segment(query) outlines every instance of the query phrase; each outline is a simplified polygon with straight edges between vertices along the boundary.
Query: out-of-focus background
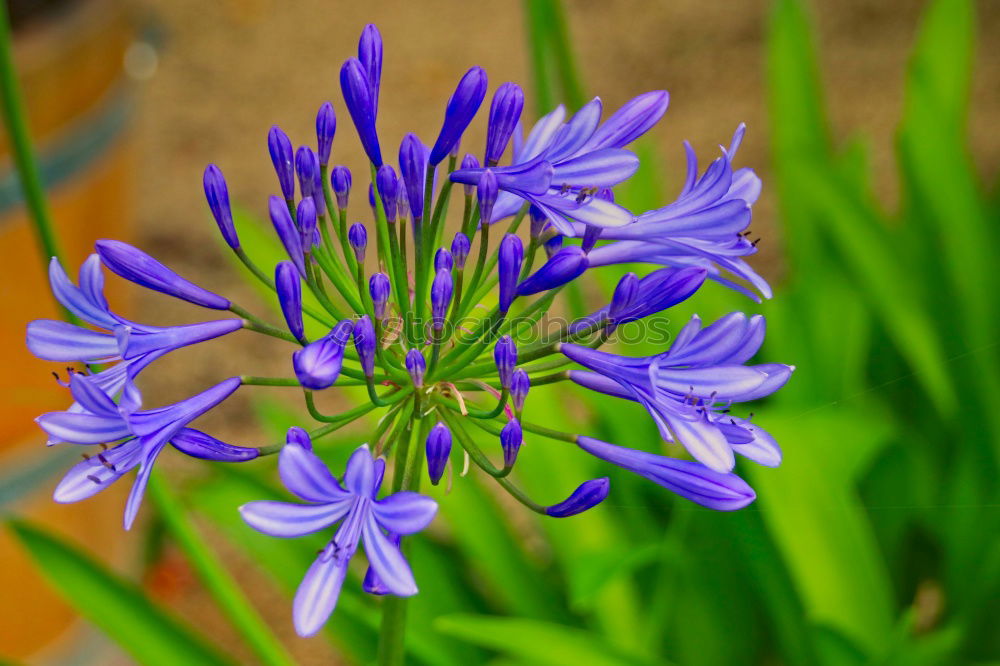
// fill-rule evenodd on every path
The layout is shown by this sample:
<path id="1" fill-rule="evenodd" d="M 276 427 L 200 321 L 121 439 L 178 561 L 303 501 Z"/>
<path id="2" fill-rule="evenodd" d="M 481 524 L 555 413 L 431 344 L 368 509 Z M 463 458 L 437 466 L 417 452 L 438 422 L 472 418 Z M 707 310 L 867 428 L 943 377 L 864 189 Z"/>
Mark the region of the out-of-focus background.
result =
<path id="1" fill-rule="evenodd" d="M 1000 609 L 1000 409 L 1000 307 L 994 287 L 1000 205 L 995 187 L 1000 159 L 1000 4 L 959 0 L 679 2 L 564 0 L 563 12 L 580 88 L 612 109 L 644 90 L 669 89 L 671 109 L 638 148 L 646 166 L 620 198 L 638 209 L 668 202 L 683 180 L 682 140 L 689 139 L 706 165 L 741 121 L 750 128 L 736 164 L 755 168 L 766 184 L 752 224 L 762 250 L 751 262 L 774 284 L 776 297 L 760 306 L 711 286 L 670 319 L 745 308 L 770 318 L 765 359 L 800 367 L 784 394 L 761 408 L 756 419 L 780 438 L 787 462 L 777 470 L 744 469 L 761 499 L 737 515 L 704 512 L 621 474 L 612 474 L 612 497 L 587 517 L 542 523 L 508 505 L 482 480 L 458 479 L 438 527 L 413 555 L 421 590 L 411 624 L 412 664 L 1000 664 L 1000 639 L 993 621 Z M 266 150 L 266 130 L 279 123 L 297 143 L 312 143 L 315 109 L 329 98 L 339 114 L 333 161 L 361 168 L 363 156 L 340 98 L 336 75 L 366 22 L 378 24 L 386 44 L 379 123 L 384 146 L 394 146 L 407 130 L 431 140 L 456 79 L 473 63 L 485 67 L 492 83 L 520 81 L 528 92 L 527 119 L 538 114 L 530 45 L 545 37 L 530 13 L 546 2 L 474 4 L 447 0 L 425 2 L 6 0 L 14 29 L 14 53 L 53 213 L 70 266 L 84 259 L 96 237 L 125 237 L 200 284 L 260 311 L 266 307 L 224 250 L 201 194 L 201 172 L 210 161 L 224 169 L 234 202 L 258 218 L 276 185 Z M 0 137 L 0 325 L 8 376 L 0 403 L 0 512 L 43 527 L 142 589 L 141 604 L 180 617 L 179 634 L 195 634 L 243 664 L 262 660 L 218 610 L 158 510 L 147 502 L 139 529 L 120 532 L 121 487 L 79 505 L 55 506 L 48 496 L 74 453 L 47 449 L 31 418 L 66 401 L 47 364 L 22 349 L 25 322 L 54 314 L 4 137 Z M 364 663 L 371 655 L 376 604 L 352 580 L 324 638 L 298 640 L 291 629 L 289 596 L 315 548 L 267 545 L 238 522 L 233 508 L 270 482 L 264 463 L 242 477 L 172 457 L 164 466 L 187 515 L 299 663 Z M 87 609 L 126 622 L 89 587 L 61 601 L 58 567 L 9 530 L 0 535 L 0 657 L 41 664 L 127 663 L 144 660 L 78 617 Z M 233 374 L 287 375 L 287 349 L 242 335 L 176 352 L 141 378 L 148 404 L 165 404 Z M 269 442 L 296 413 L 278 390 L 245 391 L 201 421 L 207 431 L 234 442 Z M 626 446 L 656 439 L 643 419 L 582 396 L 538 405 L 556 419 L 591 420 L 591 430 Z M 599 466 L 530 444 L 518 466 L 521 483 L 544 497 L 562 496 Z M 183 303 L 109 281 L 112 301 L 135 320 L 156 324 L 195 321 L 200 313 Z M 483 122 L 465 140 L 470 151 L 482 144 Z M 552 96 L 572 104 L 576 91 L 556 85 Z M 159 635 L 153 620 L 136 630 Z"/>

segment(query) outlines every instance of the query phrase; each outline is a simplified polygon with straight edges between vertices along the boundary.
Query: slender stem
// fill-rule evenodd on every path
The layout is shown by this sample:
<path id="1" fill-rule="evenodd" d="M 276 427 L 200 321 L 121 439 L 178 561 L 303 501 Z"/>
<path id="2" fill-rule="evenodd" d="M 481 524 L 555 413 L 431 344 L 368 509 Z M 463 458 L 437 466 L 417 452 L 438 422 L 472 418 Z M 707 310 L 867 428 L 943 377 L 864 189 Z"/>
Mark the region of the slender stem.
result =
<path id="1" fill-rule="evenodd" d="M 203 540 L 185 508 L 163 480 L 158 472 L 154 472 L 149 481 L 150 496 L 158 508 L 164 523 L 196 573 L 222 611 L 262 662 L 270 666 L 290 666 L 296 663 L 266 622 L 251 604 L 217 557 Z"/>
<path id="2" fill-rule="evenodd" d="M 242 384 L 246 385 L 269 386 L 276 386 L 299 387 L 300 383 L 297 379 L 291 378 L 249 376 L 245 375 L 240 377 Z"/>
<path id="3" fill-rule="evenodd" d="M 238 305 L 230 303 L 230 311 L 245 320 L 244 326 L 247 330 L 251 330 L 297 344 L 301 344 L 291 333 L 276 328 L 268 324 Z"/>

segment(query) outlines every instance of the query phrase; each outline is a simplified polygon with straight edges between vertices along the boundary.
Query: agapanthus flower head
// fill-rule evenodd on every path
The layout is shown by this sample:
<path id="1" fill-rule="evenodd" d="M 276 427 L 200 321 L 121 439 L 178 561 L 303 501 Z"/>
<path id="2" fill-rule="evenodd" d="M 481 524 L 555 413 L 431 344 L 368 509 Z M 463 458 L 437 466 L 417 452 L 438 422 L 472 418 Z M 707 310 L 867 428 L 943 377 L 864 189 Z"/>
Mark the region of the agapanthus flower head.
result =
<path id="1" fill-rule="evenodd" d="M 337 482 L 324 463 L 310 450 L 290 440 L 281 451 L 278 464 L 281 477 L 287 489 L 308 503 L 302 504 L 274 501 L 258 501 L 243 505 L 240 509 L 243 519 L 253 528 L 267 535 L 284 538 L 305 536 L 341 523 L 335 534 L 306 573 L 297 591 L 293 606 L 293 618 L 296 631 L 300 636 L 311 636 L 319 630 L 335 608 L 350 560 L 362 542 L 370 565 L 377 573 L 383 584 L 396 596 L 410 596 L 418 592 L 411 569 L 397 546 L 386 536 L 386 532 L 398 535 L 414 534 L 427 526 L 436 514 L 437 505 L 431 498 L 412 492 L 401 492 L 377 499 L 383 475 L 384 460 L 374 460 L 366 444 L 359 447 L 348 461 L 343 485 Z"/>
<path id="2" fill-rule="evenodd" d="M 339 165 L 334 167 L 331 171 L 330 179 L 331 187 L 336 197 L 338 207 L 342 210 L 347 208 L 349 201 L 349 195 L 352 183 L 352 176 L 350 170 L 344 166 Z"/>
<path id="3" fill-rule="evenodd" d="M 317 146 L 317 154 L 319 164 L 325 167 L 329 162 L 332 144 L 336 130 L 336 116 L 332 105 L 329 101 L 325 101 L 320 107 L 317 113 L 316 122 Z"/>
<path id="4" fill-rule="evenodd" d="M 209 164 L 204 171 L 203 186 L 210 210 L 222 234 L 224 239 L 231 248 L 236 249 L 240 247 L 240 243 L 233 220 L 227 185 L 221 170 L 215 164 Z"/>
<path id="5" fill-rule="evenodd" d="M 425 449 L 429 476 L 432 484 L 437 485 L 442 477 L 449 459 L 452 445 L 452 435 L 446 424 L 440 421 L 431 428 L 426 440 Z"/>
<path id="6" fill-rule="evenodd" d="M 319 390 L 328 388 L 336 383 L 342 368 L 345 347 L 353 331 L 354 325 L 350 320 L 342 320 L 336 324 L 327 335 L 305 346 L 300 350 L 294 352 L 292 356 L 294 372 L 300 384 L 306 389 Z"/>
<path id="7" fill-rule="evenodd" d="M 444 123 L 429 156 L 429 163 L 434 166 L 441 162 L 453 149 L 472 120 L 484 100 L 487 88 L 487 75 L 481 67 L 473 67 L 467 71 L 458 84 L 446 107 Z"/>
<path id="8" fill-rule="evenodd" d="M 272 163 L 279 182 L 280 189 L 285 199 L 290 201 L 294 196 L 294 173 L 293 150 L 291 142 L 287 135 L 276 125 L 269 130 L 268 139 L 268 148 Z"/>

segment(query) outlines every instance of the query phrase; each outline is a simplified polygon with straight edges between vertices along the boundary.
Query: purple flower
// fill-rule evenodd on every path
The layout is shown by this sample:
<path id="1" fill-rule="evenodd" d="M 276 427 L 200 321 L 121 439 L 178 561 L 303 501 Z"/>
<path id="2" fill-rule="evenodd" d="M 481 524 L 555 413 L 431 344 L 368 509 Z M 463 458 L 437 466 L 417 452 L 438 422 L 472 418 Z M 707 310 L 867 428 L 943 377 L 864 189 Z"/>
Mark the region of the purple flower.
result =
<path id="1" fill-rule="evenodd" d="M 452 436 L 450 431 L 444 423 L 440 421 L 431 428 L 427 437 L 425 446 L 428 472 L 432 485 L 437 485 L 442 477 L 449 458 L 452 445 Z"/>
<path id="2" fill-rule="evenodd" d="M 459 270 L 463 270 L 471 248 L 471 243 L 467 235 L 461 232 L 457 232 L 453 240 L 450 251 L 456 268 Z"/>
<path id="3" fill-rule="evenodd" d="M 544 510 L 549 516 L 558 517 L 569 517 L 587 511 L 603 501 L 609 493 L 610 485 L 608 477 L 589 480 L 580 485 L 567 499 L 557 504 L 548 507 Z"/>
<path id="4" fill-rule="evenodd" d="M 380 33 L 374 24 L 368 24 L 364 29 L 359 40 L 358 51 L 358 59 L 367 75 L 367 79 L 371 97 L 373 118 L 377 116 L 383 55 L 383 43 Z"/>
<path id="5" fill-rule="evenodd" d="M 409 133 L 404 136 L 399 149 L 399 157 L 400 173 L 404 184 L 411 213 L 415 220 L 423 218 L 424 192 L 424 187 L 427 169 L 428 150 L 415 134 Z"/>
<path id="6" fill-rule="evenodd" d="M 784 385 L 794 368 L 781 364 L 744 365 L 761 346 L 764 335 L 764 320 L 759 314 L 748 319 L 743 313 L 732 313 L 703 329 L 697 316 L 680 332 L 669 350 L 656 356 L 637 358 L 625 357 L 572 344 L 562 344 L 561 353 L 594 372 L 570 371 L 570 378 L 577 383 L 600 392 L 637 401 L 649 411 L 665 440 L 681 443 L 695 459 L 717 472 L 729 472 L 734 466 L 734 451 L 768 464 L 780 461 L 780 452 L 768 445 L 773 439 L 757 427 L 747 429 L 744 422 L 728 415 L 728 407 L 734 403 L 751 401 L 769 395 Z M 757 453 L 758 446 L 768 449 L 766 454 Z"/>
<path id="7" fill-rule="evenodd" d="M 356 223 L 349 228 L 348 235 L 349 243 L 358 262 L 363 264 L 365 257 L 367 242 L 367 231 L 364 225 L 360 223 Z"/>
<path id="8" fill-rule="evenodd" d="M 345 102 L 362 144 L 370 161 L 377 167 L 382 166 L 382 157 L 375 125 L 375 107 L 369 80 L 369 73 L 359 60 L 355 58 L 349 58 L 343 65 L 340 74 L 340 82 Z"/>
<path id="9" fill-rule="evenodd" d="M 538 270 L 519 284 L 517 288 L 517 296 L 524 296 L 546 291 L 566 284 L 583 274 L 589 266 L 587 254 L 580 247 L 570 246 L 561 249 L 557 252 Z"/>
<path id="10" fill-rule="evenodd" d="M 462 78 L 447 104 L 443 125 L 429 156 L 429 163 L 436 166 L 448 155 L 460 140 L 462 135 L 472 120 L 484 100 L 487 88 L 487 75 L 481 67 L 472 67 Z"/>
<path id="11" fill-rule="evenodd" d="M 522 367 L 515 370 L 511 379 L 510 394 L 511 400 L 517 412 L 520 412 L 523 408 L 526 397 L 530 389 L 531 384 L 530 379 L 526 371 Z"/>
<path id="12" fill-rule="evenodd" d="M 496 165 L 506 148 L 512 134 L 519 121 L 524 105 L 524 93 L 516 83 L 508 82 L 502 85 L 496 90 L 491 104 L 485 153 L 485 160 L 488 166 Z"/>
<path id="13" fill-rule="evenodd" d="M 230 204 L 227 185 L 221 170 L 215 164 L 209 164 L 205 170 L 203 180 L 204 191 L 212 214 L 226 242 L 231 248 L 236 249 L 240 248 L 240 243 L 233 220 Z"/>
<path id="14" fill-rule="evenodd" d="M 453 294 L 453 280 L 450 270 L 445 269 L 441 269 L 436 272 L 431 288 L 432 327 L 436 332 L 440 332 L 443 328 L 448 308 L 451 302 Z"/>
<path id="15" fill-rule="evenodd" d="M 420 350 L 415 348 L 410 348 L 407 353 L 404 360 L 405 366 L 410 376 L 415 387 L 420 389 L 423 385 L 424 377 L 426 370 L 426 362 Z"/>
<path id="16" fill-rule="evenodd" d="M 507 312 L 516 296 L 516 289 L 523 259 L 523 246 L 521 240 L 513 234 L 507 234 L 501 242 L 498 252 L 499 298 L 499 307 L 502 312 Z"/>
<path id="17" fill-rule="evenodd" d="M 338 207 L 342 210 L 347 208 L 349 201 L 349 195 L 352 183 L 352 176 L 350 171 L 347 167 L 338 165 L 333 168 L 330 175 L 331 187 L 336 197 Z"/>
<path id="18" fill-rule="evenodd" d="M 95 249 L 106 267 L 121 277 L 146 288 L 179 298 L 194 304 L 213 309 L 224 310 L 229 309 L 230 301 L 199 286 L 183 278 L 152 257 L 131 245 L 115 240 L 100 240 L 95 243 Z"/>
<path id="19" fill-rule="evenodd" d="M 498 374 L 500 383 L 503 388 L 509 389 L 511 381 L 517 362 L 518 354 L 516 345 L 510 335 L 503 335 L 498 340 L 494 349 L 494 359 Z"/>
<path id="20" fill-rule="evenodd" d="M 749 239 L 746 231 L 751 219 L 751 208 L 760 193 L 761 181 L 751 169 L 743 168 L 733 171 L 732 163 L 746 127 L 739 125 L 728 150 L 711 164 L 701 177 L 697 179 L 697 159 L 689 144 L 685 143 L 688 160 L 687 179 L 677 200 L 665 207 L 639 215 L 636 223 L 622 228 L 604 230 L 602 238 L 616 241 L 595 249 L 590 255 L 591 266 L 641 262 L 680 267 L 694 266 L 705 268 L 710 278 L 743 293 L 759 302 L 758 294 L 732 278 L 745 281 L 767 299 L 771 297 L 771 287 L 741 258 L 757 251 L 756 242 Z"/>
<path id="21" fill-rule="evenodd" d="M 301 233 L 293 221 L 286 204 L 282 199 L 272 195 L 269 199 L 269 214 L 274 228 L 285 249 L 288 256 L 296 267 L 302 277 L 306 276 Z"/>
<path id="22" fill-rule="evenodd" d="M 342 367 L 344 348 L 349 340 L 354 327 L 350 320 L 342 320 L 335 325 L 327 335 L 293 353 L 293 367 L 300 384 L 306 389 L 317 390 L 325 389 L 333 385 L 339 376 Z"/>
<path id="23" fill-rule="evenodd" d="M 316 154 L 310 147 L 302 145 L 298 148 L 295 154 L 295 169 L 298 177 L 300 188 L 301 197 L 312 197 L 316 199 L 322 196 L 321 192 L 317 193 L 314 190 L 319 170 L 319 162 Z"/>
<path id="24" fill-rule="evenodd" d="M 387 275 L 378 271 L 372 275 L 369 281 L 369 291 L 373 302 L 375 318 L 381 322 L 385 317 L 386 309 L 391 289 L 389 280 Z"/>
<path id="25" fill-rule="evenodd" d="M 318 111 L 316 119 L 317 151 L 319 164 L 326 166 L 329 161 L 332 144 L 336 130 L 336 116 L 332 105 L 328 100 L 321 105 Z"/>
<path id="26" fill-rule="evenodd" d="M 385 464 L 383 460 L 374 460 L 366 444 L 358 448 L 348 461 L 343 486 L 337 482 L 323 462 L 311 451 L 297 443 L 289 441 L 279 456 L 279 473 L 286 487 L 307 503 L 303 504 L 272 501 L 257 501 L 243 505 L 240 510 L 245 521 L 253 528 L 267 535 L 284 538 L 302 536 L 326 529 L 340 522 L 336 533 L 306 573 L 297 591 L 293 605 L 293 619 L 297 634 L 310 637 L 321 628 L 335 608 L 350 560 L 362 541 L 370 566 L 388 591 L 396 596 L 412 596 L 418 591 L 410 568 L 397 545 L 384 532 L 399 535 L 413 534 L 425 528 L 432 521 L 437 509 L 436 501 L 414 492 L 399 492 L 377 500 Z"/>
<path id="27" fill-rule="evenodd" d="M 35 420 L 53 441 L 84 445 L 95 445 L 124 440 L 115 446 L 95 456 L 86 458 L 72 467 L 55 489 L 54 500 L 61 503 L 71 503 L 90 497 L 108 486 L 133 468 L 138 467 L 139 471 L 126 504 L 124 519 L 125 530 L 130 528 L 139 509 L 153 464 L 163 447 L 191 421 L 208 411 L 224 400 L 240 386 L 239 378 L 230 378 L 195 396 L 169 406 L 140 412 L 141 395 L 131 382 L 126 384 L 119 405 L 89 377 L 75 372 L 70 378 L 70 388 L 78 409 L 74 411 L 50 412 L 40 416 Z"/>
<path id="28" fill-rule="evenodd" d="M 511 418 L 501 431 L 500 436 L 501 445 L 503 453 L 504 467 L 508 469 L 513 467 L 523 440 L 523 434 L 521 424 L 516 418 Z"/>
<path id="29" fill-rule="evenodd" d="M 309 252 L 319 241 L 317 210 L 314 197 L 310 195 L 305 197 L 298 203 L 296 214 L 296 221 L 300 234 L 301 245 L 303 252 Z"/>
<path id="30" fill-rule="evenodd" d="M 395 172 L 390 165 L 384 164 L 377 171 L 376 181 L 379 195 L 382 201 L 386 217 L 389 222 L 395 221 L 397 214 L 397 200 L 398 180 Z"/>
<path id="31" fill-rule="evenodd" d="M 291 333 L 299 340 L 304 340 L 304 326 L 302 312 L 301 278 L 295 266 L 290 261 L 282 261 L 277 264 L 275 272 L 275 283 L 278 300 L 287 325 Z"/>
<path id="32" fill-rule="evenodd" d="M 679 269 L 666 268 L 655 271 L 640 280 L 632 273 L 626 274 L 617 286 L 611 303 L 588 316 L 573 322 L 569 329 L 569 333 L 575 333 L 597 324 L 606 318 L 611 328 L 661 312 L 685 300 L 694 294 L 704 282 L 707 272 L 704 268 L 691 267 Z"/>
<path id="33" fill-rule="evenodd" d="M 355 322 L 353 330 L 353 337 L 356 351 L 357 351 L 362 369 L 366 377 L 372 377 L 374 373 L 375 356 L 377 340 L 373 324 L 368 315 L 364 315 Z"/>
<path id="34" fill-rule="evenodd" d="M 751 503 L 756 496 L 752 488 L 736 474 L 714 471 L 699 463 L 674 459 L 618 446 L 580 435 L 577 439 L 578 446 L 592 455 L 644 477 L 685 498 L 708 508 L 723 511 L 740 509 Z"/>
<path id="35" fill-rule="evenodd" d="M 268 149 L 279 183 L 280 188 L 285 199 L 291 201 L 294 196 L 294 173 L 292 145 L 288 137 L 276 124 L 269 130 L 268 139 Z"/>
<path id="36" fill-rule="evenodd" d="M 444 270 L 449 272 L 453 269 L 454 263 L 451 253 L 447 248 L 441 247 L 435 252 L 434 261 L 434 270 L 437 271 Z"/>

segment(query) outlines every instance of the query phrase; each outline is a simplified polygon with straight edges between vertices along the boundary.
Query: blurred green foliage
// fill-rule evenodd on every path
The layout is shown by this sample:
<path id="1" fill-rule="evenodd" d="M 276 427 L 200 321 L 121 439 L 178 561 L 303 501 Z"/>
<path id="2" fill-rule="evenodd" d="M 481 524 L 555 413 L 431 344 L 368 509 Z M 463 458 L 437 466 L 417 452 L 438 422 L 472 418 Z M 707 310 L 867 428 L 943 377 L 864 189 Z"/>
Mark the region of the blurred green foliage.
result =
<path id="1" fill-rule="evenodd" d="M 934 0 L 925 12 L 906 76 L 906 99 L 897 137 L 901 209 L 889 213 L 874 195 L 864 140 L 835 144 L 826 117 L 812 29 L 802 0 L 775 0 L 768 29 L 768 76 L 773 161 L 788 271 L 773 300 L 759 306 L 716 286 L 669 313 L 679 323 L 695 311 L 707 319 L 737 309 L 763 312 L 770 323 L 763 359 L 798 365 L 791 384 L 759 409 L 755 418 L 774 433 L 787 452 L 782 468 L 740 467 L 760 493 L 757 504 L 731 515 L 702 510 L 638 478 L 599 464 L 568 445 L 528 439 L 514 475 L 527 492 L 543 503 L 557 501 L 584 479 L 610 473 L 613 494 L 601 507 L 577 518 L 541 519 L 504 500 L 487 476 L 456 478 L 450 494 L 437 487 L 443 515 L 429 535 L 413 540 L 412 560 L 422 591 L 413 601 L 406 641 L 412 664 L 667 664 L 719 666 L 755 663 L 818 666 L 1000 664 L 1000 538 L 1000 502 L 997 479 L 1000 438 L 1000 351 L 997 347 L 1000 302 L 990 288 L 991 269 L 1000 264 L 1000 246 L 991 236 L 1000 218 L 1000 202 L 986 192 L 971 164 L 965 135 L 975 20 L 970 0 Z M 173 663 L 151 655 L 152 645 L 216 657 L 202 640 L 76 551 L 20 523 L 14 530 L 72 603 L 144 663 Z M 236 466 L 212 466 L 210 475 L 184 488 L 180 500 L 255 563 L 262 577 L 291 595 L 324 537 L 280 541 L 244 526 L 234 508 L 248 500 L 284 496 L 269 461 Z M 659 438 L 640 408 L 582 394 L 576 409 L 548 385 L 534 390 L 527 408 L 555 426 L 579 431 L 582 412 L 594 415 L 587 431 L 622 445 L 651 449 Z M 551 0 L 525 2 L 538 101 L 582 100 L 562 10 Z M 358 561 L 325 634 L 348 659 L 365 664 L 374 656 L 379 601 L 359 592 L 365 565 Z M 643 170 L 619 195 L 626 206 L 652 208 L 669 195 L 657 156 L 643 145 Z M 282 251 L 249 217 L 239 216 L 243 244 L 261 265 L 273 265 Z M 276 438 L 301 416 L 280 403 L 260 402 L 262 427 Z M 337 436 L 344 446 L 321 447 L 339 465 L 365 431 L 363 426 Z M 110 620 L 125 613 L 132 618 L 129 633 Z M 608 295 L 618 276 L 608 274 L 602 286 Z"/>

